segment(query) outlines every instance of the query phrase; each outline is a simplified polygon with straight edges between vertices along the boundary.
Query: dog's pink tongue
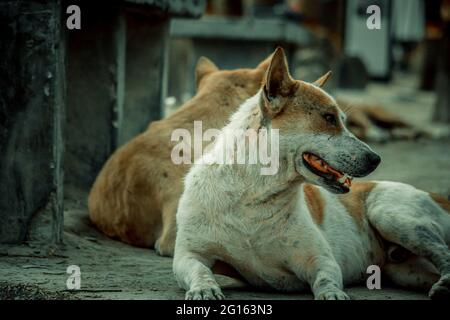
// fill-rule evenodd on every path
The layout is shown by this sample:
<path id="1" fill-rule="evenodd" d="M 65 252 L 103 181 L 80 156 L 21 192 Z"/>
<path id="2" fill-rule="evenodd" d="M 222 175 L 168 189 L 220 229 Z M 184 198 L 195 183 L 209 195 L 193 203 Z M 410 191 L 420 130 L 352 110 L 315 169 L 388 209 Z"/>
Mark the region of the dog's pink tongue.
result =
<path id="1" fill-rule="evenodd" d="M 323 160 L 316 156 L 311 154 L 305 154 L 304 157 L 306 161 L 310 164 L 316 169 L 323 172 L 328 173 L 335 175 L 338 179 L 344 176 L 342 173 L 336 170 L 329 165 Z"/>
<path id="2" fill-rule="evenodd" d="M 346 179 L 344 184 L 348 187 L 350 188 L 352 184 L 352 178 L 348 178 Z"/>

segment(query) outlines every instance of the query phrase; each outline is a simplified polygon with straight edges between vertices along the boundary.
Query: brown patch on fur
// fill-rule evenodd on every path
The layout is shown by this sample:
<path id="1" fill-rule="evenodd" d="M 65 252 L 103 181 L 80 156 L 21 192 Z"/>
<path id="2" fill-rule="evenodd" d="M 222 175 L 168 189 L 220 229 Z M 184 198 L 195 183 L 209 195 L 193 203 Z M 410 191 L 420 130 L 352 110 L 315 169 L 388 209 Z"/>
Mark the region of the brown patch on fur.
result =
<path id="1" fill-rule="evenodd" d="M 429 193 L 430 197 L 440 206 L 446 211 L 449 213 L 450 213 L 450 201 L 448 200 L 444 197 L 438 194 L 434 193 Z"/>
<path id="2" fill-rule="evenodd" d="M 317 187 L 311 184 L 305 184 L 303 188 L 304 193 L 306 202 L 308 206 L 309 211 L 313 219 L 317 225 L 321 225 L 323 223 L 324 215 L 324 201 Z"/>
<path id="3" fill-rule="evenodd" d="M 367 197 L 376 184 L 372 182 L 355 182 L 352 186 L 350 192 L 346 194 L 338 196 L 339 201 L 343 204 L 360 229 L 364 228 L 363 227 L 364 218 L 366 214 L 366 201 Z"/>
<path id="4" fill-rule="evenodd" d="M 300 123 L 304 123 L 304 132 L 325 133 L 323 134 L 337 135 L 342 131 L 343 126 L 336 103 L 331 97 L 315 86 L 302 81 L 297 81 L 296 92 L 291 96 L 283 99 L 280 103 L 283 104 L 282 110 L 276 115 L 272 121 L 272 126 L 281 132 L 286 131 L 297 131 Z M 336 125 L 332 125 L 325 120 L 323 115 L 327 113 L 333 114 L 336 118 Z"/>

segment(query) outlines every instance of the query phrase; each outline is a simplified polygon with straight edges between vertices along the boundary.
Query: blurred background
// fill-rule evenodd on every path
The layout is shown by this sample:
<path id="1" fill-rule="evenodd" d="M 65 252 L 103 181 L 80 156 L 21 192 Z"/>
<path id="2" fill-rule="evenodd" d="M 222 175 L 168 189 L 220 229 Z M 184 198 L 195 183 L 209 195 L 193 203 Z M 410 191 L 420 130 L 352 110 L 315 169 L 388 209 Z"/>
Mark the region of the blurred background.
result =
<path id="1" fill-rule="evenodd" d="M 307 0 L 252 0 L 230 1 L 211 0 L 206 2 L 205 12 L 200 20 L 172 19 L 170 33 L 168 97 L 167 104 L 176 106 L 184 102 L 194 94 L 192 76 L 195 63 L 201 54 L 211 58 L 219 67 L 227 69 L 255 66 L 271 52 L 276 45 L 282 45 L 287 51 L 293 77 L 308 81 L 313 81 L 330 69 L 334 72 L 333 81 L 327 90 L 344 89 L 365 90 L 373 80 L 389 84 L 403 77 L 410 83 L 413 91 L 436 91 L 441 88 L 441 94 L 436 96 L 436 105 L 448 104 L 444 88 L 448 79 L 443 75 L 448 72 L 448 20 L 449 2 L 413 0 L 400 1 L 328 0 L 317 1 Z M 380 29 L 369 29 L 366 24 L 370 16 L 366 9 L 375 4 L 380 10 Z M 436 110 L 435 120 L 448 121 L 448 112 Z M 415 99 L 409 91 L 404 99 Z"/>

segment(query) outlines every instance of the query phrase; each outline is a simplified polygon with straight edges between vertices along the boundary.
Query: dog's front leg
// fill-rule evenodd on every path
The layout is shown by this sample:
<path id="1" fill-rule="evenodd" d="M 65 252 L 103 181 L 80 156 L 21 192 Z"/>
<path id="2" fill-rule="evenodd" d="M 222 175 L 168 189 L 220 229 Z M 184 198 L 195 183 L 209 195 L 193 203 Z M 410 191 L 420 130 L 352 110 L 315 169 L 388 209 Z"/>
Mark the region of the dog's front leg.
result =
<path id="1" fill-rule="evenodd" d="M 298 276 L 302 278 L 306 278 L 310 285 L 313 293 L 316 300 L 348 300 L 349 296 L 343 291 L 342 271 L 332 255 L 314 255 L 299 265 Z"/>
<path id="2" fill-rule="evenodd" d="M 348 300 L 349 296 L 343 291 L 343 286 L 342 273 L 340 268 L 336 261 L 333 258 L 324 256 L 325 257 L 316 257 L 316 267 L 313 273 L 313 279 L 311 283 L 312 290 L 314 294 L 315 299 L 322 300 Z"/>
<path id="3" fill-rule="evenodd" d="M 224 299 L 224 296 L 221 291 L 220 287 L 217 283 L 211 270 L 212 261 L 199 255 L 199 254 L 186 251 L 180 252 L 176 248 L 174 258 L 173 269 L 177 280 L 180 286 L 186 290 L 186 294 L 185 298 L 188 300 L 211 300 Z"/>

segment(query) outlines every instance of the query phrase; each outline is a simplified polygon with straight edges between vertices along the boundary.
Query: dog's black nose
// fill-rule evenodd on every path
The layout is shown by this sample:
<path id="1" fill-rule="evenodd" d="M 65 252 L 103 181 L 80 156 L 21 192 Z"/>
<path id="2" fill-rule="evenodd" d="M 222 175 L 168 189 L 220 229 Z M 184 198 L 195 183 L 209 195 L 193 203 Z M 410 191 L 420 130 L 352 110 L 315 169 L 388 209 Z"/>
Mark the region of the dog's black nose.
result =
<path id="1" fill-rule="evenodd" d="M 366 155 L 366 160 L 371 170 L 373 170 L 380 164 L 381 160 L 380 156 L 377 154 L 373 152 L 367 152 Z"/>

